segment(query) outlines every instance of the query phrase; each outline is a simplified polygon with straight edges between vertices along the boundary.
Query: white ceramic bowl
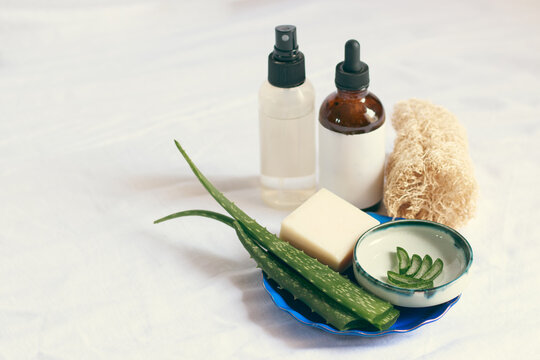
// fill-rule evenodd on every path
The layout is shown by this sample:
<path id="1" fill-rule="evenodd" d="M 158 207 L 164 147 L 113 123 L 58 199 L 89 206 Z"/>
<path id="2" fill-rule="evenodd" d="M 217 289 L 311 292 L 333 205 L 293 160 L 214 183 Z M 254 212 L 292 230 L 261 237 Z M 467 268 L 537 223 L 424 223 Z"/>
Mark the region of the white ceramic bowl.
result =
<path id="1" fill-rule="evenodd" d="M 378 225 L 365 232 L 358 240 L 353 253 L 354 259 L 353 263 L 354 273 L 359 284 L 371 292 L 395 305 L 409 307 L 424 307 L 437 305 L 450 300 L 461 294 L 468 281 L 468 272 L 473 260 L 473 254 L 471 246 L 463 236 L 453 229 L 438 223 L 422 220 L 397 220 Z M 442 273 L 435 279 L 433 288 L 422 290 L 405 289 L 387 283 L 387 270 L 397 270 L 396 250 L 397 246 L 404 248 L 411 255 L 416 253 L 422 257 L 428 253 L 433 260 L 440 257 L 444 265 Z"/>

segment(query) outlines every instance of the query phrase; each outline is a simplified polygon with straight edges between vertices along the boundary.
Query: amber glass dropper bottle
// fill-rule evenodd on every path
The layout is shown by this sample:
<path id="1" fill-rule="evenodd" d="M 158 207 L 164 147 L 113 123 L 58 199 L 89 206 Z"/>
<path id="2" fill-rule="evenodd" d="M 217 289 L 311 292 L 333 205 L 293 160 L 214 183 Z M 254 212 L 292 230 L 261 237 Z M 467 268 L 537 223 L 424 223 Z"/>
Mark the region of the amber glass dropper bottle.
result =
<path id="1" fill-rule="evenodd" d="M 319 180 L 320 186 L 326 188 L 360 208 L 373 210 L 382 200 L 385 156 L 385 115 L 383 106 L 379 99 L 368 90 L 369 82 L 369 66 L 360 60 L 360 44 L 355 40 L 349 40 L 345 45 L 345 60 L 336 65 L 335 83 L 338 90 L 330 94 L 322 103 L 319 114 Z"/>

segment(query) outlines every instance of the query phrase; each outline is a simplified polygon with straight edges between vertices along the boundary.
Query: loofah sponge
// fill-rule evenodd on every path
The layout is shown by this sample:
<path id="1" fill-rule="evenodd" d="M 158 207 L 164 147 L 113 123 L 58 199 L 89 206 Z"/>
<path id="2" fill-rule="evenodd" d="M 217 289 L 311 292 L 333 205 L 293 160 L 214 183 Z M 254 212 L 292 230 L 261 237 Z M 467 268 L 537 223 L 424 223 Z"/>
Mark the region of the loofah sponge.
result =
<path id="1" fill-rule="evenodd" d="M 475 213 L 478 189 L 473 170 L 472 162 L 468 152 L 468 144 L 465 130 L 454 115 L 446 109 L 423 100 L 412 99 L 395 104 L 392 122 L 397 134 L 393 151 L 390 155 L 385 170 L 384 202 L 389 216 L 430 220 L 454 227 L 463 226 Z"/>

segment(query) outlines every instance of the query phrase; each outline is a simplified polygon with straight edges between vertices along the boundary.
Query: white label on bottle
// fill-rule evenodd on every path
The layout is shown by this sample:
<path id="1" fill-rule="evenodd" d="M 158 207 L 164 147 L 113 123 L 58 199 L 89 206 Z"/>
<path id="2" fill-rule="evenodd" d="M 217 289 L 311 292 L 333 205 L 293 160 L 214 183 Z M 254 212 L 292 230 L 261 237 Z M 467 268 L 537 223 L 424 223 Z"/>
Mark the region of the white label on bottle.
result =
<path id="1" fill-rule="evenodd" d="M 319 124 L 319 182 L 320 186 L 327 189 L 361 209 L 375 205 L 382 199 L 383 191 L 385 152 L 385 124 L 370 133 L 347 135 L 332 131 Z"/>

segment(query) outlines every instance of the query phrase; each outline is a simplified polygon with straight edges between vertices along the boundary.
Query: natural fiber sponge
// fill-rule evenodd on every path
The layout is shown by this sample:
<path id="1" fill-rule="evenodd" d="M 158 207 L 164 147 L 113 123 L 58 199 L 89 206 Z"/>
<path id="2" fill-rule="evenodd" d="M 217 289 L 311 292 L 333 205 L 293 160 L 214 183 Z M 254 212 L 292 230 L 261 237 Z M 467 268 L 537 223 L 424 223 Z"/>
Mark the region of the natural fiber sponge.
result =
<path id="1" fill-rule="evenodd" d="M 397 134 L 393 151 L 390 155 L 385 170 L 384 202 L 389 216 L 436 221 L 454 228 L 463 225 L 475 214 L 478 187 L 474 175 L 472 163 L 468 150 L 468 144 L 465 130 L 454 115 L 443 107 L 419 99 L 411 99 L 395 104 L 392 122 Z"/>

